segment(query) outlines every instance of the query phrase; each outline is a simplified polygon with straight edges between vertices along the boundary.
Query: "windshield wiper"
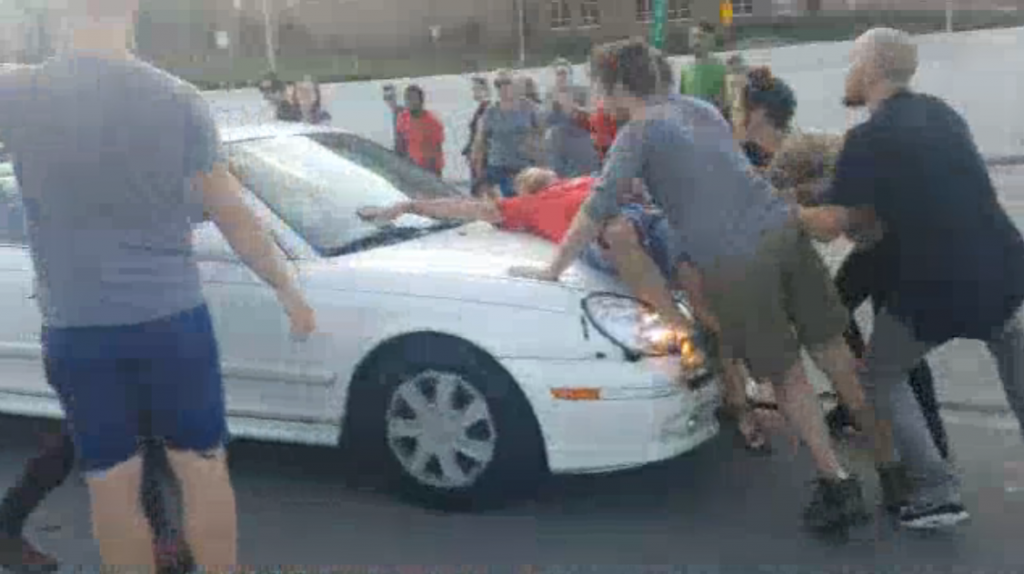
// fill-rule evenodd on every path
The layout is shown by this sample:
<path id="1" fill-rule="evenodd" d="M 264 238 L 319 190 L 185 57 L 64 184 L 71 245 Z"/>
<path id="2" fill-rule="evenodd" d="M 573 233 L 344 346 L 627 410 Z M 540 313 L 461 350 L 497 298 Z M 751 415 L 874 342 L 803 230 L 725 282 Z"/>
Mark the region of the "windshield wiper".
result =
<path id="1" fill-rule="evenodd" d="M 382 227 L 376 232 L 332 250 L 328 253 L 329 257 L 341 256 L 377 247 L 399 243 L 441 231 L 452 229 L 464 225 L 464 221 L 443 221 L 427 227 L 417 227 L 386 225 Z"/>

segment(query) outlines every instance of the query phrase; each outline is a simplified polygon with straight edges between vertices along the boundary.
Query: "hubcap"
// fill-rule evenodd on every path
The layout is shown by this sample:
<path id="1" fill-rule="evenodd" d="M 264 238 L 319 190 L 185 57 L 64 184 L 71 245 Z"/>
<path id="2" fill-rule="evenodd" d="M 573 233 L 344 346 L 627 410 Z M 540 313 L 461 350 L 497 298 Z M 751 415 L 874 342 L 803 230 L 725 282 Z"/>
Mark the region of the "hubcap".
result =
<path id="1" fill-rule="evenodd" d="M 430 486 L 449 489 L 465 488 L 473 483 L 493 460 L 496 443 L 495 426 L 485 398 L 479 391 L 458 374 L 434 371 L 425 371 L 399 384 L 392 395 L 386 417 L 388 446 L 405 470 L 417 480 Z"/>

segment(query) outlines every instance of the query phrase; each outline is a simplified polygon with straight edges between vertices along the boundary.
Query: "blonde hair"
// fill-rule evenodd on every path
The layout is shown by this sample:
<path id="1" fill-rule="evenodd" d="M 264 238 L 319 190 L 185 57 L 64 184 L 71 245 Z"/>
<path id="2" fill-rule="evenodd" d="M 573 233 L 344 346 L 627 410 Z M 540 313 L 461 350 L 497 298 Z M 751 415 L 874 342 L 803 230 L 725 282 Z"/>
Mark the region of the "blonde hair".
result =
<path id="1" fill-rule="evenodd" d="M 794 133 L 787 137 L 768 168 L 771 181 L 776 188 L 788 192 L 795 193 L 797 202 L 803 204 L 812 201 L 814 193 L 830 183 L 835 173 L 836 164 L 845 140 L 845 135 L 831 133 L 802 131 Z"/>
<path id="2" fill-rule="evenodd" d="M 527 195 L 535 193 L 553 184 L 558 178 L 557 174 L 553 171 L 545 168 L 532 167 L 522 170 L 514 179 L 514 187 L 517 195 Z"/>

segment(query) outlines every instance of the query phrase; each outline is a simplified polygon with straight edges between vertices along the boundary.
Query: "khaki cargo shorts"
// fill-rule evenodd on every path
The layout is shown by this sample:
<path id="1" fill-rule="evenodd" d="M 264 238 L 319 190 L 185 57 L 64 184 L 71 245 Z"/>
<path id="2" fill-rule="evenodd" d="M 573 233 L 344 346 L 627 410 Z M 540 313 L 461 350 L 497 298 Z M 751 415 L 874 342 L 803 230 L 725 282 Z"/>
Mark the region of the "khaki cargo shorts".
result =
<path id="1" fill-rule="evenodd" d="M 753 377 L 782 384 L 785 374 L 801 359 L 800 348 L 816 349 L 843 335 L 849 320 L 849 314 L 843 305 L 824 261 L 795 221 L 785 227 L 765 232 L 754 257 L 740 261 L 723 263 L 704 271 L 704 288 L 709 305 L 721 324 L 721 340 L 725 352 L 734 358 L 746 359 Z"/>

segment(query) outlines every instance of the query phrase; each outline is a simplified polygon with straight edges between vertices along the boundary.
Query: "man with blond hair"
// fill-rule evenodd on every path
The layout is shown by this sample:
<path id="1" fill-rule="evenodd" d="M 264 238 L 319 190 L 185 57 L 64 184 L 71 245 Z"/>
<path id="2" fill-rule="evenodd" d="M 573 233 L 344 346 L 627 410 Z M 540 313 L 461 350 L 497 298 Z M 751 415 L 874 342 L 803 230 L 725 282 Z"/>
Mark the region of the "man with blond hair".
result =
<path id="1" fill-rule="evenodd" d="M 863 382 L 884 423 L 891 426 L 899 459 L 911 479 L 899 512 L 901 524 L 909 528 L 934 528 L 954 525 L 970 517 L 962 503 L 956 474 L 934 443 L 908 385 L 902 384 L 907 370 L 940 345 L 956 337 L 983 340 L 994 357 L 1010 406 L 1019 422 L 1024 422 L 1024 331 L 1018 312 L 1024 297 L 1024 239 L 1000 203 L 985 164 L 962 117 L 945 102 L 909 89 L 918 64 L 916 45 L 907 33 L 892 29 L 876 27 L 856 40 L 846 81 L 845 104 L 853 108 L 868 107 L 870 119 L 850 131 L 838 161 L 833 184 L 822 199 L 823 207 L 802 208 L 801 218 L 807 231 L 825 241 L 875 220 L 891 245 L 893 274 L 884 305 L 875 315 Z"/>
<path id="2" fill-rule="evenodd" d="M 563 239 L 575 215 L 591 193 L 596 178 L 590 177 L 559 179 L 555 172 L 542 168 L 526 168 L 514 179 L 515 197 L 496 200 L 484 199 L 456 199 L 414 200 L 381 207 L 364 207 L 357 212 L 365 220 L 387 222 L 405 214 L 414 214 L 433 218 L 489 222 L 505 229 L 530 233 L 557 243 Z M 668 276 L 665 219 L 657 212 L 639 205 L 643 194 L 642 186 L 635 186 L 620 198 L 621 214 L 607 226 L 603 234 L 582 253 L 581 259 L 590 266 L 605 272 L 619 275 L 633 292 L 653 305 L 672 325 L 685 326 L 690 323 L 678 310 L 663 278 Z"/>
<path id="3" fill-rule="evenodd" d="M 64 0 L 48 6 L 69 33 L 61 53 L 41 66 L 0 75 L 0 136 L 13 153 L 26 214 L 42 319 L 43 359 L 48 380 L 59 395 L 90 493 L 93 529 L 105 567 L 153 570 L 152 532 L 143 526 L 138 496 L 142 465 L 138 450 L 139 435 L 162 441 L 182 488 L 185 534 L 199 570 L 228 571 L 237 565 L 237 534 L 235 500 L 226 462 L 227 425 L 218 350 L 192 250 L 191 227 L 209 216 L 242 260 L 274 290 L 299 338 L 314 330 L 315 316 L 296 284 L 283 257 L 244 200 L 240 185 L 229 173 L 210 110 L 195 88 L 135 58 L 129 50 L 137 0 Z"/>

